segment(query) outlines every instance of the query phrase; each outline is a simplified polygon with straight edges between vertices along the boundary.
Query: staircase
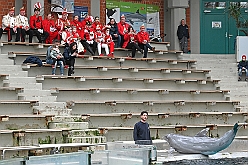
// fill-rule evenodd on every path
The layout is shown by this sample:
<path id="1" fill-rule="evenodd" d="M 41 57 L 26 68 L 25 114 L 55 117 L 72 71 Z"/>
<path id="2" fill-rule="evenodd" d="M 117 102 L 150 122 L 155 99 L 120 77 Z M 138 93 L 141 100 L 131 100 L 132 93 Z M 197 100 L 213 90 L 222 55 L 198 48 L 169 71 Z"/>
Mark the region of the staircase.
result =
<path id="1" fill-rule="evenodd" d="M 184 58 L 189 58 L 197 60 L 197 64 L 196 65 L 197 69 L 209 69 L 211 70 L 211 74 L 212 79 L 220 79 L 220 88 L 224 90 L 227 89 L 231 90 L 230 95 L 231 100 L 239 100 L 240 102 L 240 111 L 244 112 L 248 112 L 248 83 L 244 81 L 238 81 L 237 63 L 235 57 L 236 55 L 232 54 L 222 55 L 214 55 L 196 54 L 192 54 L 188 55 L 186 54 L 185 53 Z"/>

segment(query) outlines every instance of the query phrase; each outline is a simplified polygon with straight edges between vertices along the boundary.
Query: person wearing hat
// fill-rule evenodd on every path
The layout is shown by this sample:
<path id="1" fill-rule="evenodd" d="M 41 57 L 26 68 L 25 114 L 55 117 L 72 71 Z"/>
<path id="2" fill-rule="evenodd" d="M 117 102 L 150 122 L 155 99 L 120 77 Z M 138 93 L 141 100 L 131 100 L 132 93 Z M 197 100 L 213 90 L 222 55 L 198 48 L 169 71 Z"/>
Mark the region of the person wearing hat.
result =
<path id="1" fill-rule="evenodd" d="M 40 43 L 45 42 L 49 35 L 50 34 L 43 29 L 43 25 L 42 23 L 43 21 L 41 16 L 40 15 L 40 7 L 42 7 L 38 5 L 38 6 L 35 5 L 34 11 L 34 15 L 30 17 L 30 29 L 33 30 L 34 35 L 36 35 L 39 42 Z M 43 34 L 43 39 L 42 37 Z"/>
<path id="2" fill-rule="evenodd" d="M 246 55 L 242 55 L 242 60 L 239 62 L 238 67 L 238 74 L 239 76 L 238 81 L 241 81 L 242 73 L 244 70 L 246 74 L 246 78 L 245 81 L 248 81 L 248 70 L 247 72 L 248 66 L 248 61 L 246 61 Z"/>
<path id="3" fill-rule="evenodd" d="M 96 29 L 95 36 L 95 40 L 97 43 L 98 52 L 99 56 L 104 56 L 104 54 L 102 52 L 102 48 L 106 49 L 105 50 L 106 55 L 110 54 L 109 53 L 109 49 L 108 45 L 104 40 L 104 34 L 101 30 L 101 28 L 97 26 Z"/>
<path id="4" fill-rule="evenodd" d="M 107 25 L 103 28 L 104 34 L 104 43 L 106 43 L 108 45 L 109 49 L 109 53 L 107 55 L 108 57 L 112 57 L 113 59 L 114 55 L 114 45 L 115 45 L 112 39 L 112 37 L 110 33 L 110 30 L 111 26 Z"/>
<path id="5" fill-rule="evenodd" d="M 70 25 L 70 20 L 66 17 L 68 17 L 68 14 L 66 9 L 65 7 L 62 13 L 62 17 L 57 19 L 56 23 L 55 23 L 57 31 L 58 29 L 58 34 L 59 34 L 58 38 L 61 39 L 62 33 L 67 31 L 65 30 L 69 28 L 70 28 L 71 24 Z"/>
<path id="6" fill-rule="evenodd" d="M 121 40 L 120 47 L 122 47 L 124 40 L 124 36 L 127 32 L 128 34 L 128 29 L 130 25 L 127 23 L 126 24 L 126 19 L 124 15 L 123 14 L 120 18 L 120 22 L 118 23 L 117 24 L 119 35 L 121 36 Z"/>
<path id="7" fill-rule="evenodd" d="M 137 39 L 139 47 L 144 50 L 144 54 L 143 58 L 147 58 L 148 49 L 153 50 L 151 51 L 155 51 L 155 47 L 151 47 L 151 45 L 149 43 L 149 34 L 145 31 L 145 27 L 144 24 L 140 26 L 140 30 L 137 34 Z"/>
<path id="8" fill-rule="evenodd" d="M 49 33 L 49 35 L 45 42 L 47 44 L 52 44 L 54 39 L 57 39 L 58 36 L 58 32 L 55 26 L 55 21 L 54 21 L 51 13 L 48 13 L 46 19 L 43 20 L 43 28 L 45 31 Z"/>
<path id="9" fill-rule="evenodd" d="M 9 9 L 9 13 L 8 14 L 3 16 L 2 23 L 2 28 L 3 30 L 2 29 L 0 37 L 1 35 L 2 37 L 2 32 L 4 31 L 7 32 L 8 36 L 8 42 L 11 42 L 12 38 L 12 35 L 16 34 L 16 37 L 15 42 L 18 42 L 20 39 L 20 31 L 18 27 L 17 26 L 16 18 L 14 17 L 15 7 L 13 7 Z"/>
<path id="10" fill-rule="evenodd" d="M 32 43 L 33 33 L 32 29 L 31 31 L 30 28 L 28 18 L 25 16 L 26 12 L 24 7 L 23 7 L 19 9 L 21 10 L 20 11 L 19 15 L 16 16 L 17 27 L 20 29 L 21 38 L 21 42 L 25 42 L 25 37 L 27 33 L 29 36 L 29 43 Z"/>

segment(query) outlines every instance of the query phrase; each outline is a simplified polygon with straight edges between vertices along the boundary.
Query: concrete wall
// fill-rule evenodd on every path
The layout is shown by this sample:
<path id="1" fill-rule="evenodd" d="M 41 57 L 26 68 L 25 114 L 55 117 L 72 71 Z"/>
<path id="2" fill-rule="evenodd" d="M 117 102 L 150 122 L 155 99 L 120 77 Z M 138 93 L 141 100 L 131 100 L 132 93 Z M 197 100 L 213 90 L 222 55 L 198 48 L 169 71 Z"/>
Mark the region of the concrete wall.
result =
<path id="1" fill-rule="evenodd" d="M 199 54 L 200 52 L 200 4 L 199 0 L 190 0 L 190 8 L 192 9 L 190 13 L 190 18 L 191 18 L 190 23 L 191 27 L 190 25 L 190 35 L 191 49 L 191 53 L 195 54 Z"/>
<path id="2" fill-rule="evenodd" d="M 92 0 L 91 3 L 91 14 L 93 17 L 98 16 L 100 16 L 100 0 Z M 103 18 L 99 18 L 102 20 L 103 20 Z"/>

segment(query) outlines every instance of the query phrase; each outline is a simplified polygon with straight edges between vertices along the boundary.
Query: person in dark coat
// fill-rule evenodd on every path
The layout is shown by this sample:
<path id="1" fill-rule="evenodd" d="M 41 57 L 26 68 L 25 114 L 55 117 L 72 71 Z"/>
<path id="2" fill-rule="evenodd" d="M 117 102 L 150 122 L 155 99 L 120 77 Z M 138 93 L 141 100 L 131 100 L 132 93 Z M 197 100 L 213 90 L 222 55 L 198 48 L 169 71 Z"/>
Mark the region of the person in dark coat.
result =
<path id="1" fill-rule="evenodd" d="M 149 124 L 147 123 L 148 113 L 147 111 L 142 111 L 140 115 L 141 120 L 134 125 L 133 138 L 136 144 L 142 143 L 149 144 L 149 145 L 153 143 L 152 142 L 150 134 Z"/>
<path id="2" fill-rule="evenodd" d="M 109 23 L 108 24 L 110 27 L 110 33 L 112 37 L 113 40 L 117 40 L 117 46 L 118 48 L 122 46 L 120 46 L 121 42 L 121 36 L 119 35 L 118 28 L 117 24 L 114 18 L 111 18 Z"/>
<path id="3" fill-rule="evenodd" d="M 246 55 L 243 55 L 242 58 L 243 59 L 239 62 L 238 67 L 238 74 L 239 76 L 238 81 L 241 81 L 242 73 L 244 70 L 246 74 L 246 78 L 245 81 L 248 81 L 248 70 L 247 72 L 248 66 L 248 61 L 246 61 Z"/>
<path id="4" fill-rule="evenodd" d="M 182 18 L 181 23 L 178 27 L 177 32 L 177 36 L 179 40 L 181 48 L 181 49 L 184 53 L 188 53 L 188 45 L 189 33 L 189 29 L 187 25 L 185 24 L 185 20 L 183 19 Z"/>
<path id="5" fill-rule="evenodd" d="M 79 56 L 78 53 L 77 44 L 78 43 L 74 42 L 69 45 L 70 46 L 65 47 L 64 53 L 63 53 L 65 60 L 66 63 L 69 67 L 68 72 L 68 76 L 72 76 L 70 75 L 74 74 L 74 70 L 75 58 Z"/>

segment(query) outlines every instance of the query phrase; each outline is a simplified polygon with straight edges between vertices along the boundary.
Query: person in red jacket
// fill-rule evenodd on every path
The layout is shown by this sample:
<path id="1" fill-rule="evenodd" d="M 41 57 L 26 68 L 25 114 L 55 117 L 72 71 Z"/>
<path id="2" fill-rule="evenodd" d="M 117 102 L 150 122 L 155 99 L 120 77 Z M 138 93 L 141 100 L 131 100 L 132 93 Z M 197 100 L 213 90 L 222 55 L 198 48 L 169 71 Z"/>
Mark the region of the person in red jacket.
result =
<path id="1" fill-rule="evenodd" d="M 42 17 L 40 15 L 40 10 L 41 6 L 39 2 L 38 1 L 35 5 L 34 11 L 34 15 L 30 17 L 30 29 L 32 29 L 34 34 L 35 35 L 36 35 L 39 42 L 40 43 L 45 42 L 48 37 L 49 35 L 50 34 L 43 29 L 42 21 Z M 43 34 L 44 38 L 42 39 L 41 35 L 42 36 Z"/>
<path id="2" fill-rule="evenodd" d="M 120 22 L 118 23 L 117 24 L 119 34 L 121 37 L 121 41 L 120 46 L 122 47 L 124 40 L 124 35 L 129 32 L 127 31 L 130 25 L 124 21 L 126 20 L 124 15 L 122 15 L 120 19 Z"/>
<path id="3" fill-rule="evenodd" d="M 146 26 L 142 25 L 140 27 L 140 32 L 137 33 L 137 39 L 139 47 L 144 50 L 144 54 L 143 58 L 147 58 L 148 48 L 153 51 L 155 51 L 155 47 L 151 47 L 151 45 L 149 43 L 149 34 L 145 31 L 145 27 Z"/>
<path id="4" fill-rule="evenodd" d="M 66 32 L 66 28 L 67 30 L 70 26 L 70 22 L 68 18 L 67 19 L 68 14 L 66 9 L 64 9 L 64 11 L 62 13 L 62 17 L 58 19 L 57 20 L 55 24 L 57 30 L 59 35 L 58 34 L 58 38 L 60 41 L 63 32 L 67 33 Z"/>
<path id="5" fill-rule="evenodd" d="M 81 21 L 82 30 L 83 28 L 84 30 L 85 26 L 91 26 L 94 20 L 94 18 L 88 14 L 87 14 L 84 19 L 84 20 Z"/>
<path id="6" fill-rule="evenodd" d="M 100 22 L 100 20 L 99 16 L 96 16 L 93 23 L 92 22 L 92 27 L 96 32 L 96 27 L 100 27 L 101 30 L 103 30 L 103 26 Z"/>
<path id="7" fill-rule="evenodd" d="M 54 39 L 57 38 L 58 34 L 58 32 L 56 28 L 55 27 L 55 23 L 53 19 L 52 20 L 52 15 L 50 12 L 48 15 L 47 13 L 47 18 L 43 20 L 43 28 L 45 31 L 49 33 L 49 37 L 46 39 L 45 43 L 48 44 L 52 44 Z"/>
<path id="8" fill-rule="evenodd" d="M 138 46 L 137 39 L 137 35 L 134 30 L 133 27 L 130 26 L 128 29 L 128 33 L 124 35 L 124 42 L 122 47 L 128 49 L 132 49 L 132 58 L 136 57 L 135 56 L 136 50 L 139 50 L 143 55 L 143 50 Z"/>
<path id="9" fill-rule="evenodd" d="M 70 23 L 71 26 L 75 26 L 77 29 L 77 33 L 80 33 L 82 29 L 81 21 L 80 23 L 79 20 L 79 16 L 78 15 L 74 15 L 73 18 L 73 19 Z"/>

